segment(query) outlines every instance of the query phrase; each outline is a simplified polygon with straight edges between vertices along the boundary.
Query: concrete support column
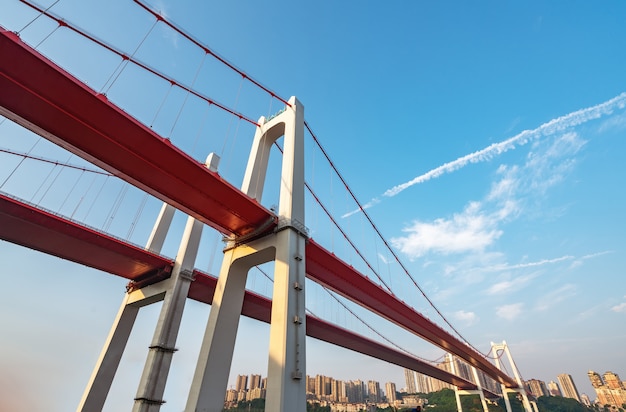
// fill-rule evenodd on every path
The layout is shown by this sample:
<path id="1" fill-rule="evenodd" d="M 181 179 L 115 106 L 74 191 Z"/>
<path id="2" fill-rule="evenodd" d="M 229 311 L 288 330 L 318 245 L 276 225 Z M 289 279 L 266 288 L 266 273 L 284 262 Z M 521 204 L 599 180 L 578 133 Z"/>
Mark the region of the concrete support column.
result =
<path id="1" fill-rule="evenodd" d="M 139 310 L 139 306 L 127 305 L 129 294 L 126 294 L 108 336 L 103 349 L 94 369 L 82 398 L 78 406 L 77 411 L 85 412 L 102 410 L 108 394 L 135 321 Z"/>
<path id="2" fill-rule="evenodd" d="M 136 291 L 126 293 L 103 348 L 77 409 L 82 412 L 102 410 L 133 327 L 140 307 L 162 299 L 165 294 L 152 290 L 146 294 Z M 174 208 L 164 203 L 145 248 L 159 254 L 161 250 L 174 213 Z"/>
<path id="3" fill-rule="evenodd" d="M 193 278 L 192 272 L 197 254 L 203 224 L 189 216 L 171 276 L 168 282 L 170 286 L 166 292 L 163 304 L 138 389 L 133 410 L 135 412 L 157 412 L 164 401 L 162 398 L 173 355 L 185 304 L 191 282 Z"/>
<path id="4" fill-rule="evenodd" d="M 482 406 L 484 412 L 488 412 L 488 408 L 481 383 L 479 378 L 478 373 L 475 367 L 471 366 L 474 382 L 477 386 L 477 390 L 460 390 L 455 385 L 455 395 L 457 406 L 458 412 L 462 412 L 461 395 L 477 395 L 480 397 Z M 451 365 L 451 370 L 453 374 L 459 375 L 456 369 L 456 365 L 454 362 L 454 358 L 452 354 L 448 354 L 447 356 Z"/>
<path id="5" fill-rule="evenodd" d="M 259 120 L 242 187 L 243 192 L 261 202 L 271 145 L 280 137 L 284 136 L 280 194 L 278 217 L 279 223 L 275 233 L 267 235 L 259 240 L 248 242 L 244 239 L 232 239 L 225 253 L 198 362 L 186 408 L 187 412 L 222 412 L 245 287 L 248 270 L 255 265 L 275 259 L 274 289 L 270 331 L 270 345 L 266 410 L 278 412 L 306 412 L 306 375 L 304 277 L 304 243 L 307 237 L 304 225 L 304 108 L 293 96 L 284 111 L 267 120 L 263 117 Z"/>
<path id="6" fill-rule="evenodd" d="M 296 229 L 289 227 L 277 234 L 277 250 L 275 266 L 269 350 L 268 375 L 268 383 L 266 397 L 266 411 L 306 411 L 306 350 L 305 346 L 306 330 L 306 321 L 304 291 L 305 273 L 304 257 L 303 253 L 306 239 Z"/>
<path id="7" fill-rule="evenodd" d="M 481 383 L 479 378 L 477 369 L 473 366 L 471 366 L 472 371 L 474 380 L 477 386 L 478 386 L 478 390 L 484 412 L 488 412 L 488 408 Z"/>
<path id="8" fill-rule="evenodd" d="M 507 359 L 511 368 L 513 371 L 515 379 L 518 384 L 519 388 L 508 388 L 502 385 L 502 391 L 506 406 L 507 412 L 511 412 L 511 407 L 509 397 L 508 398 L 509 393 L 519 393 L 522 398 L 522 404 L 526 412 L 534 412 L 531 406 L 525 389 L 524 388 L 524 383 L 521 378 L 519 371 L 513 359 L 507 344 L 504 340 L 501 344 L 498 344 L 491 342 L 492 352 L 496 355 L 495 362 L 497 367 L 502 370 L 502 365 L 501 356 L 498 355 L 498 351 L 502 351 L 507 355 Z"/>
<path id="9" fill-rule="evenodd" d="M 200 411 L 221 412 L 223 408 L 239 321 L 245 294 L 245 288 L 248 272 L 252 267 L 274 259 L 275 249 L 271 244 L 273 239 L 267 239 L 232 248 L 226 251 L 220 272 L 196 368 L 192 382 L 185 411 L 195 412 Z"/>

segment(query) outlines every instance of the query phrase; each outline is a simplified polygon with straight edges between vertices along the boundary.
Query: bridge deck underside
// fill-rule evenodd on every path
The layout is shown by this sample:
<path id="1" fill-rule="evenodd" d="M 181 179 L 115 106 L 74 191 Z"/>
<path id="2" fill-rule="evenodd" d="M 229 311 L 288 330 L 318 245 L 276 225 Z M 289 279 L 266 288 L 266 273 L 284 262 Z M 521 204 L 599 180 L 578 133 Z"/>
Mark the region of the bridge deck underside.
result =
<path id="1" fill-rule="evenodd" d="M 143 249 L 32 206 L 13 198 L 0 194 L 0 239 L 120 276 L 127 279 L 142 282 L 145 278 L 152 282 L 169 277 L 172 260 L 149 252 Z M 420 372 L 465 389 L 471 390 L 476 389 L 476 385 L 470 382 L 409 355 L 383 345 L 315 317 L 307 316 L 307 335 L 314 338 Z M 269 324 L 271 315 L 271 301 L 266 297 L 247 291 L 241 313 L 246 316 Z M 195 270 L 195 279 L 190 288 L 188 296 L 193 299 L 211 305 L 217 281 L 214 276 Z"/>
<path id="2" fill-rule="evenodd" d="M 277 217 L 269 211 L 161 137 L 22 42 L 15 34 L 0 29 L 0 113 L 26 128 L 61 146 L 226 234 L 244 235 L 260 227 L 273 230 Z M 391 321 L 465 360 L 507 386 L 517 387 L 516 382 L 475 351 L 372 282 L 313 241 L 309 241 L 306 250 L 307 276 Z"/>

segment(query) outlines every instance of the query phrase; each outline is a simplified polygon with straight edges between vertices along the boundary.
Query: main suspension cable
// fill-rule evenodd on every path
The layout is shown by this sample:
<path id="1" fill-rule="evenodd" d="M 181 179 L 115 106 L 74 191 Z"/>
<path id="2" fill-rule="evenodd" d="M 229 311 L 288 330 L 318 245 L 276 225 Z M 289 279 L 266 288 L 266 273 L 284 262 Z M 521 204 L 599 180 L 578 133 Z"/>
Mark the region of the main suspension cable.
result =
<path id="1" fill-rule="evenodd" d="M 57 22 L 60 27 L 66 27 L 74 32 L 122 58 L 131 62 L 137 66 L 164 80 L 197 97 L 231 114 L 256 126 L 259 126 L 257 122 L 217 101 L 189 87 L 145 63 L 135 58 L 128 55 L 114 46 L 89 34 L 84 30 L 73 24 L 69 23 L 56 14 L 44 10 L 27 0 L 18 0 L 21 2 L 38 11 Z"/>

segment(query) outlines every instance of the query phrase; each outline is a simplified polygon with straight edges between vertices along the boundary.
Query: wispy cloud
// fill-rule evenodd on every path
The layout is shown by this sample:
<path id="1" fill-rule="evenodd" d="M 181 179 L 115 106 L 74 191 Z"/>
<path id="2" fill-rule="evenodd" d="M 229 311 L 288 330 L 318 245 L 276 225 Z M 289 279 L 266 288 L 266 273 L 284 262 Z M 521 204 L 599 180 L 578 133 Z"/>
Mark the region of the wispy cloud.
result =
<path id="1" fill-rule="evenodd" d="M 392 245 L 411 258 L 418 258 L 429 252 L 445 254 L 454 253 L 483 252 L 503 235 L 503 223 L 512 221 L 525 212 L 532 199 L 536 200 L 550 188 L 563 180 L 575 165 L 574 157 L 586 143 L 576 133 L 568 132 L 549 140 L 534 144 L 533 149 L 526 158 L 524 164 L 511 166 L 501 165 L 496 172 L 497 177 L 483 201 L 471 201 L 463 211 L 448 218 L 439 218 L 431 222 L 416 220 L 403 230 L 405 235 L 391 239 Z M 523 263 L 519 265 L 535 266 L 554 262 L 546 261 L 531 263 Z M 559 260 L 574 259 L 570 255 Z M 500 267 L 493 270 L 503 270 L 507 267 Z M 533 206 L 534 210 L 543 210 Z"/>
<path id="2" fill-rule="evenodd" d="M 516 303 L 514 304 L 504 305 L 496 308 L 496 315 L 501 318 L 511 321 L 515 319 L 522 314 L 523 303 Z"/>
<path id="3" fill-rule="evenodd" d="M 477 316 L 474 312 L 468 312 L 463 310 L 459 310 L 453 314 L 454 317 L 457 321 L 462 322 L 467 326 L 471 326 L 477 322 L 479 318 Z"/>
<path id="4" fill-rule="evenodd" d="M 483 149 L 466 155 L 444 164 L 412 179 L 412 180 L 396 186 L 386 191 L 383 195 L 387 197 L 392 197 L 412 186 L 457 170 L 469 164 L 488 161 L 499 155 L 538 138 L 554 134 L 612 113 L 616 108 L 623 109 L 626 105 L 626 92 L 603 103 L 590 107 L 578 110 L 552 120 L 532 130 L 525 130 L 514 136 L 498 143 L 494 143 Z"/>
<path id="5" fill-rule="evenodd" d="M 618 116 L 614 116 L 602 122 L 598 129 L 598 132 L 603 133 L 609 131 L 618 131 L 626 129 L 626 112 Z"/>
<path id="6" fill-rule="evenodd" d="M 542 266 L 548 264 L 552 264 L 574 259 L 574 256 L 567 255 L 561 257 L 549 259 L 543 259 L 538 261 L 521 263 L 512 265 L 506 264 L 495 265 L 484 269 L 490 271 L 499 271 L 521 269 Z"/>
<path id="7" fill-rule="evenodd" d="M 383 193 L 382 197 L 393 197 L 413 186 L 458 170 L 470 164 L 488 161 L 508 151 L 536 140 L 544 136 L 549 136 L 566 130 L 613 113 L 617 109 L 624 109 L 626 105 L 626 92 L 597 105 L 575 111 L 568 114 L 551 120 L 532 130 L 525 130 L 514 136 L 500 142 L 494 143 L 484 148 L 441 165 L 404 183 L 394 186 Z M 361 207 L 367 209 L 381 202 L 380 198 L 376 197 Z M 343 215 L 344 218 L 360 212 L 362 209 L 357 209 Z"/>
<path id="8" fill-rule="evenodd" d="M 604 251 L 591 254 L 588 254 L 574 260 L 571 265 L 570 268 L 574 268 L 580 266 L 584 263 L 585 260 L 587 260 L 595 258 L 609 254 L 614 253 L 613 251 L 609 250 L 605 251 Z"/>
<path id="9" fill-rule="evenodd" d="M 612 307 L 611 306 L 611 311 L 618 313 L 626 313 L 626 302 L 621 303 Z M 626 296 L 623 297 L 626 299 Z"/>
<path id="10" fill-rule="evenodd" d="M 536 306 L 536 310 L 540 311 L 544 311 L 549 309 L 561 302 L 576 295 L 578 292 L 576 285 L 572 284 L 565 284 L 559 288 L 548 293 L 540 298 Z"/>
<path id="11" fill-rule="evenodd" d="M 491 295 L 495 295 L 504 294 L 519 290 L 529 284 L 532 280 L 538 276 L 538 274 L 529 274 L 531 275 L 520 276 L 507 280 L 499 281 L 487 289 L 487 294 Z"/>

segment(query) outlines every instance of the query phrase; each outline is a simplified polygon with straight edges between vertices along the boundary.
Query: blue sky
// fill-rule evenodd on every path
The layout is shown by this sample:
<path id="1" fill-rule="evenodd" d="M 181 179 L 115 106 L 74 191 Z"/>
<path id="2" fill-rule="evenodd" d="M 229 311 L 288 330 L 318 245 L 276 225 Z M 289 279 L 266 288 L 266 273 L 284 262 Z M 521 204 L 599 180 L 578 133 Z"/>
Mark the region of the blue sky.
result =
<path id="1" fill-rule="evenodd" d="M 283 97 L 294 95 L 304 104 L 308 123 L 376 224 L 439 310 L 476 347 L 487 353 L 490 341 L 507 340 L 524 379 L 556 380 L 559 373 L 571 373 L 580 391 L 594 397 L 586 375 L 588 369 L 626 374 L 626 280 L 625 199 L 626 106 L 624 2 L 549 2 L 396 2 L 391 4 L 354 2 L 274 3 L 162 1 L 151 4 L 221 55 Z M 1 308 L 0 398 L 14 410 L 48 409 L 61 411 L 75 408 L 122 298 L 126 281 L 2 242 L 5 294 Z M 129 65 L 115 78 L 119 58 L 103 51 L 42 17 L 21 31 L 22 39 L 39 47 L 42 52 L 200 160 L 212 149 L 222 154 L 221 174 L 238 186 L 254 129 L 217 111 Z M 97 3 L 61 0 L 51 10 L 111 43 L 160 70 L 255 119 L 279 111 L 280 104 L 216 63 L 165 27 L 128 0 Z M 55 172 L 34 161 L 24 163 L 3 183 L 19 163 L 17 156 L 1 155 L 0 189 L 144 245 L 159 203 L 150 197 L 139 217 L 143 195 L 110 179 L 92 178 L 107 196 L 90 209 L 76 199 L 89 192 L 90 178 L 65 171 L 51 184 Z M 440 324 L 444 324 L 377 241 L 360 213 L 309 139 L 307 157 L 307 179 L 370 258 L 397 295 Z M 309 340 L 308 372 L 344 379 L 372 379 L 404 386 L 402 369 Z M 182 409 L 209 308 L 189 301 L 163 411 Z M 159 307 L 143 311 L 106 408 L 127 408 L 136 388 Z M 243 319 L 232 374 L 265 373 L 268 327 Z M 316 314 L 365 334 L 369 333 L 315 284 L 307 284 L 307 307 Z M 313 238 L 359 267 L 317 207 L 309 201 L 306 221 Z M 368 315 L 362 314 L 396 343 L 427 359 L 437 359 L 442 352 Z M 7 121 L 0 124 L 0 147 L 26 153 L 38 139 Z M 17 1 L 1 0 L 0 26 L 20 31 L 35 15 Z M 197 267 L 215 272 L 220 260 L 218 236 L 206 230 Z M 84 162 L 43 141 L 31 151 L 36 155 L 80 165 Z M 184 217 L 178 216 L 164 252 L 173 256 Z M 272 288 L 261 273 L 250 274 L 249 287 L 267 294 Z M 112 213 L 116 197 L 126 189 L 123 213 Z M 74 192 L 57 189 L 60 182 L 77 182 Z M 272 205 L 276 196 L 269 186 L 263 204 Z M 22 394 L 40 392 L 39 400 Z"/>

